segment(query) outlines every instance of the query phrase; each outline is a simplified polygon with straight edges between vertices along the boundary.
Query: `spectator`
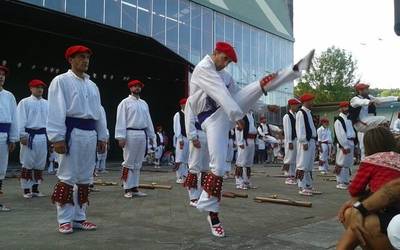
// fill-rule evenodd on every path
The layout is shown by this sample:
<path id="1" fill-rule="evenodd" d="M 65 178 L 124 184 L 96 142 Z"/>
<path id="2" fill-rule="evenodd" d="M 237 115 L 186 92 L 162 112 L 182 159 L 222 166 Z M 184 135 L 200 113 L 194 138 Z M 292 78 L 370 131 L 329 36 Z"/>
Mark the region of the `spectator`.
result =
<path id="1" fill-rule="evenodd" d="M 346 230 L 337 245 L 337 249 L 353 249 L 359 245 L 368 245 L 372 249 L 391 249 L 387 235 L 387 230 L 389 223 L 394 216 L 400 213 L 400 207 L 392 204 L 387 204 L 386 206 L 375 209 L 365 208 L 364 199 L 382 188 L 387 183 L 397 178 L 400 178 L 400 158 L 399 149 L 396 144 L 396 141 L 393 135 L 387 128 L 381 127 L 377 127 L 366 132 L 364 138 L 365 152 L 367 157 L 362 161 L 355 177 L 349 188 L 349 192 L 352 197 L 352 200 L 344 204 L 339 213 L 339 218 Z M 359 220 L 365 217 L 364 226 L 359 228 L 359 224 L 354 224 L 353 220 Z M 368 237 L 368 243 L 364 240 Z M 367 212 L 372 210 L 374 213 Z"/>

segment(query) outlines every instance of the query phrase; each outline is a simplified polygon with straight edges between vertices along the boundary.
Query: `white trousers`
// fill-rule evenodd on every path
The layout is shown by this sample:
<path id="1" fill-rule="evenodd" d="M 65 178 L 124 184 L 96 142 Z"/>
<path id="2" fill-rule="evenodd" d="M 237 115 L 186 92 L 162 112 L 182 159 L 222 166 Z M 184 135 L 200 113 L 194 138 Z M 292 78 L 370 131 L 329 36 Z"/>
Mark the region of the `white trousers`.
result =
<path id="1" fill-rule="evenodd" d="M 388 120 L 383 116 L 369 116 L 362 119 L 361 122 L 358 122 L 354 124 L 354 127 L 357 132 L 361 132 L 364 133 L 369 130 L 374 128 L 377 127 L 383 123 L 388 122 Z"/>
<path id="2" fill-rule="evenodd" d="M 79 184 L 90 184 L 93 180 L 93 174 L 96 162 L 95 158 L 96 156 L 97 136 L 96 131 L 87 131 L 74 128 L 71 134 L 69 150 L 69 154 L 63 154 L 59 155 L 59 168 L 57 174 L 57 176 L 61 181 L 70 185 Z"/>
<path id="3" fill-rule="evenodd" d="M 59 155 L 59 167 L 57 175 L 60 181 L 74 186 L 74 205 L 70 204 L 66 204 L 62 206 L 57 205 L 57 218 L 59 224 L 73 221 L 74 220 L 86 220 L 86 210 L 87 204 L 83 204 L 81 209 L 78 203 L 77 196 L 77 188 L 74 184 L 90 184 L 93 180 L 93 173 L 96 163 L 95 159 L 96 155 L 97 137 L 96 131 L 87 131 L 74 128 L 72 132 L 69 145 L 69 153 Z"/>
<path id="4" fill-rule="evenodd" d="M 227 154 L 226 167 L 225 171 L 227 172 L 231 172 L 231 167 L 234 155 L 234 151 L 233 144 L 234 144 L 232 139 L 229 139 L 228 143 Z"/>
<path id="5" fill-rule="evenodd" d="M 314 162 L 316 145 L 314 139 L 311 139 L 308 143 L 307 141 L 308 146 L 308 150 L 305 151 L 303 147 L 303 143 L 298 142 L 297 148 L 296 165 L 296 169 L 300 170 L 304 170 L 304 176 L 303 180 L 299 180 L 298 183 L 299 188 L 303 189 L 306 188 L 312 188 L 313 183 L 312 182 L 312 173 Z"/>
<path id="6" fill-rule="evenodd" d="M 129 169 L 127 180 L 123 182 L 123 188 L 128 189 L 139 186 L 140 171 L 144 158 L 146 150 L 146 137 L 144 131 L 136 130 L 128 130 L 127 133 L 126 144 L 123 150 L 123 154 L 124 160 L 122 166 Z"/>
<path id="7" fill-rule="evenodd" d="M 210 171 L 217 176 L 223 176 L 225 172 L 226 168 L 227 150 L 229 142 L 228 134 L 229 130 L 235 125 L 230 121 L 228 117 L 221 107 L 219 109 L 204 121 L 201 128 L 206 132 L 210 157 Z M 257 81 L 247 85 L 235 94 L 233 98 L 245 114 L 257 101 L 258 101 L 263 93 L 259 82 Z M 197 207 L 200 211 L 205 211 L 218 212 L 220 205 L 217 197 L 210 196 L 204 191 L 203 191 L 198 202 Z"/>
<path id="8" fill-rule="evenodd" d="M 358 141 L 361 155 L 361 159 L 362 161 L 365 157 L 365 153 L 364 140 L 364 133 L 360 132 L 357 133 Z"/>
<path id="9" fill-rule="evenodd" d="M 180 163 L 178 169 L 176 171 L 176 178 L 178 179 L 182 179 L 186 178 L 186 177 L 188 173 L 188 164 L 186 163 Z"/>
<path id="10" fill-rule="evenodd" d="M 351 167 L 353 166 L 354 162 L 354 145 L 351 141 L 350 153 L 349 153 L 345 155 L 342 150 L 339 146 L 338 144 L 337 148 L 338 148 L 336 156 L 336 165 L 340 166 L 342 167 L 341 171 L 338 176 L 337 174 L 336 177 L 338 185 L 339 184 L 349 184 Z"/>
<path id="11" fill-rule="evenodd" d="M 297 139 L 294 139 L 292 142 L 293 148 L 291 151 L 289 148 L 289 143 L 285 143 L 284 147 L 285 151 L 284 163 L 285 165 L 289 165 L 289 169 L 288 173 L 290 177 L 294 177 L 295 176 L 296 168 L 296 164 L 297 146 Z"/>
<path id="12" fill-rule="evenodd" d="M 86 220 L 86 216 L 87 204 L 82 204 L 82 207 L 79 206 L 78 201 L 78 189 L 76 185 L 74 185 L 73 192 L 73 197 L 74 205 L 68 203 L 62 206 L 57 205 L 57 220 L 59 224 L 68 223 L 70 223 L 74 221 L 84 221 Z"/>
<path id="13" fill-rule="evenodd" d="M 123 158 L 124 160 L 122 164 L 124 168 L 125 167 L 131 169 L 141 169 L 145 154 L 146 150 L 146 137 L 144 131 L 138 130 L 127 130 L 126 144 L 124 148 L 123 149 Z"/>
<path id="14" fill-rule="evenodd" d="M 21 144 L 20 153 L 20 162 L 23 166 L 25 168 L 29 169 L 33 169 L 44 170 L 46 165 L 47 151 L 47 139 L 45 135 L 35 135 L 35 136 L 32 143 L 32 149 L 31 149 L 27 146 Z"/>
<path id="15" fill-rule="evenodd" d="M 208 148 L 206 135 L 204 131 L 199 130 L 197 131 L 199 142 L 200 140 L 201 147 L 197 148 L 193 146 L 193 143 L 189 142 L 189 172 L 191 173 L 195 173 L 206 172 L 209 170 L 209 166 L 210 160 Z"/>
<path id="16" fill-rule="evenodd" d="M 209 163 L 210 159 L 209 156 L 207 140 L 205 132 L 201 130 L 197 131 L 199 142 L 200 140 L 201 147 L 199 148 L 193 147 L 193 143 L 189 142 L 189 172 L 197 175 L 197 188 L 192 188 L 188 189 L 188 192 L 190 200 L 198 200 L 200 196 L 202 191 L 201 182 L 201 172 L 208 172 L 209 168 Z"/>
<path id="17" fill-rule="evenodd" d="M 245 144 L 243 149 L 239 147 L 238 148 L 238 156 L 236 161 L 236 165 L 242 167 L 249 167 L 253 166 L 254 162 L 255 146 L 255 141 L 252 139 L 247 139 L 247 145 Z"/>
<path id="18" fill-rule="evenodd" d="M 5 133 L 0 133 L 0 180 L 4 180 L 5 178 L 6 173 L 8 165 L 9 153 L 7 141 L 7 134 Z"/>
<path id="19" fill-rule="evenodd" d="M 107 152 L 107 148 L 105 152 L 106 153 L 101 154 L 97 153 L 96 169 L 102 171 L 106 169 Z"/>
<path id="20" fill-rule="evenodd" d="M 139 187 L 140 173 L 140 169 L 129 169 L 128 172 L 127 181 L 123 180 L 123 188 L 126 189 L 130 189 L 135 187 Z"/>
<path id="21" fill-rule="evenodd" d="M 181 150 L 179 141 L 177 140 L 176 144 L 175 153 L 175 162 L 180 164 L 176 172 L 176 175 L 177 179 L 182 179 L 186 177 L 187 176 L 188 166 L 187 168 L 189 156 L 189 142 L 187 138 L 185 137 L 182 138 L 182 139 L 184 143 L 183 147 Z"/>
<path id="22" fill-rule="evenodd" d="M 319 171 L 323 171 L 328 172 L 329 168 L 329 155 L 330 149 L 329 144 L 323 143 L 321 143 L 321 150 L 319 153 L 319 161 L 320 159 Z"/>
<path id="23" fill-rule="evenodd" d="M 182 139 L 184 143 L 183 147 L 181 150 L 179 141 L 177 140 L 175 152 L 175 162 L 178 163 L 188 163 L 189 153 L 189 142 L 187 138 L 185 137 L 182 138 Z"/>

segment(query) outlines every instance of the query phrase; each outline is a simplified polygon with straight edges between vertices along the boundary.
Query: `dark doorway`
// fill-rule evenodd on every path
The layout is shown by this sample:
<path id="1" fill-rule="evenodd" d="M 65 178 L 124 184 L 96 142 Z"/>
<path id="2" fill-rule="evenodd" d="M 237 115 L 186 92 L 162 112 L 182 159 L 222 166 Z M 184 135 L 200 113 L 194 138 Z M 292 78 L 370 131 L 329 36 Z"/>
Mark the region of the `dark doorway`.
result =
<path id="1" fill-rule="evenodd" d="M 161 124 L 168 133 L 170 139 L 172 135 L 172 117 L 178 109 L 178 100 L 186 95 L 186 91 L 188 70 L 192 65 L 153 39 L 71 16 L 16 1 L 1 1 L 0 6 L 0 29 L 2 33 L 1 44 L 0 65 L 4 60 L 12 72 L 6 82 L 5 88 L 13 92 L 18 101 L 30 94 L 26 84 L 30 79 L 37 78 L 41 79 L 48 83 L 57 75 L 66 71 L 68 66 L 64 58 L 64 51 L 69 45 L 82 44 L 91 48 L 94 54 L 91 60 L 89 72 L 91 78 L 98 86 L 101 93 L 103 105 L 106 111 L 111 144 L 110 158 L 119 160 L 121 156 L 114 142 L 114 129 L 117 104 L 128 95 L 127 82 L 132 79 L 139 79 L 145 83 L 142 98 L 148 102 L 154 125 Z M 16 159 L 18 153 L 14 152 L 12 159 Z"/>

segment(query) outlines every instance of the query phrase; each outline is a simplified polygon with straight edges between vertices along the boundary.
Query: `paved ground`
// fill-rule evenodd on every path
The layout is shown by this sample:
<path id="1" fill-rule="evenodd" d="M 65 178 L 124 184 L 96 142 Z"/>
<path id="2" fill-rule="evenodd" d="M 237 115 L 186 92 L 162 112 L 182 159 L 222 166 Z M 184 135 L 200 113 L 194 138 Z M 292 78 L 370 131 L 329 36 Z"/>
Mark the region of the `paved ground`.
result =
<path id="1" fill-rule="evenodd" d="M 152 168 L 147 168 L 142 173 L 142 183 L 154 183 L 174 185 L 172 190 L 146 190 L 148 197 L 129 200 L 123 198 L 121 188 L 117 186 L 98 187 L 101 191 L 91 195 L 88 213 L 89 219 L 98 224 L 98 230 L 94 232 L 76 232 L 70 235 L 61 235 L 56 230 L 55 209 L 48 197 L 23 200 L 17 178 L 6 179 L 4 186 L 5 194 L 0 198 L 1 202 L 13 208 L 11 213 L 0 213 L 0 249 L 164 249 L 308 249 L 333 249 L 342 230 L 335 218 L 338 209 L 348 196 L 346 191 L 335 190 L 335 182 L 325 181 L 323 177 L 315 176 L 316 187 L 325 194 L 312 197 L 302 197 L 297 194 L 296 187 L 283 184 L 284 179 L 267 176 L 280 174 L 279 167 L 254 167 L 253 183 L 259 188 L 247 191 L 249 199 L 235 198 L 223 198 L 221 217 L 228 237 L 216 239 L 210 235 L 208 225 L 205 219 L 206 215 L 189 206 L 185 189 L 174 183 L 174 174 L 170 171 L 154 172 Z M 267 196 L 273 194 L 278 194 L 284 197 L 313 202 L 313 208 L 296 207 L 265 203 L 261 204 L 253 201 L 255 196 Z M 119 172 L 116 165 L 110 165 L 111 172 L 99 177 L 104 180 L 119 181 Z M 42 186 L 42 192 L 49 194 L 56 181 L 55 176 L 45 176 L 45 182 Z M 225 191 L 233 191 L 234 180 L 229 180 L 224 183 Z"/>

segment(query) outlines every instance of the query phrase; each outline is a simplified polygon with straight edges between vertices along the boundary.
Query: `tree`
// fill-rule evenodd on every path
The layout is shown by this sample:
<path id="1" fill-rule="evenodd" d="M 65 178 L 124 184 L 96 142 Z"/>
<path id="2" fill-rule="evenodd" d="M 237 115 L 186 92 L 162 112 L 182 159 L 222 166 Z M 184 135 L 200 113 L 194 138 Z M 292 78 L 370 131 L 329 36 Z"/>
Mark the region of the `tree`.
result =
<path id="1" fill-rule="evenodd" d="M 313 59 L 313 68 L 300 79 L 295 89 L 295 94 L 299 96 L 306 92 L 310 92 L 316 95 L 315 103 L 338 102 L 338 101 L 349 100 L 354 94 L 353 86 L 355 81 L 355 73 L 357 66 L 355 61 L 351 53 L 333 46 L 322 52 L 320 56 Z"/>

